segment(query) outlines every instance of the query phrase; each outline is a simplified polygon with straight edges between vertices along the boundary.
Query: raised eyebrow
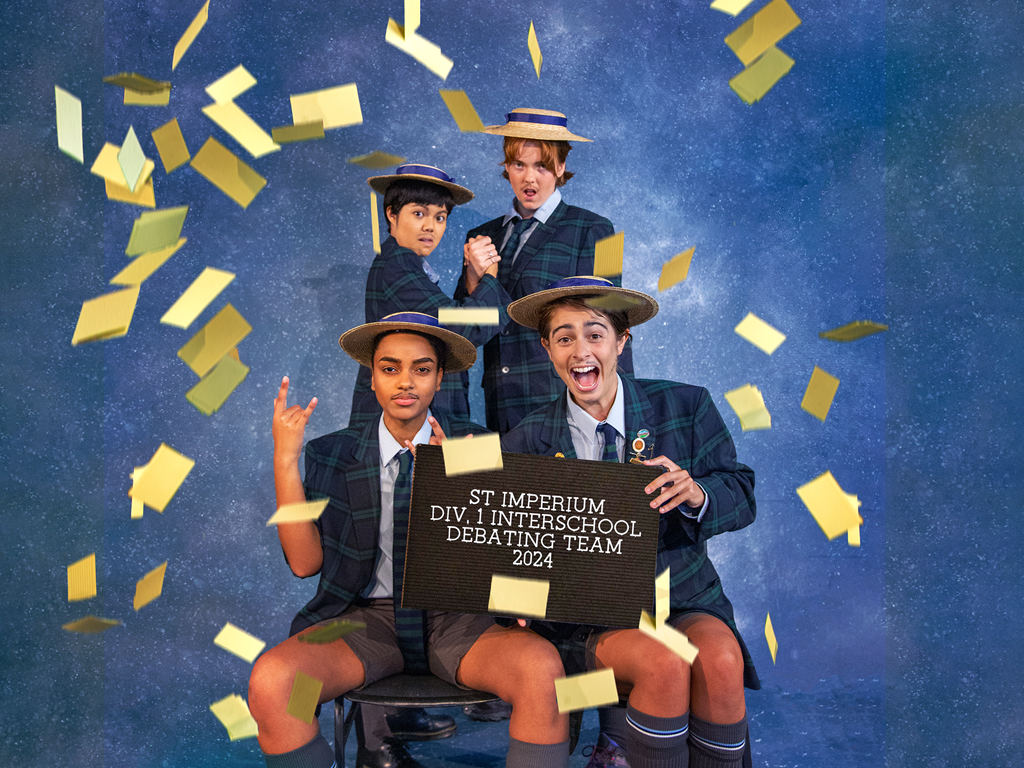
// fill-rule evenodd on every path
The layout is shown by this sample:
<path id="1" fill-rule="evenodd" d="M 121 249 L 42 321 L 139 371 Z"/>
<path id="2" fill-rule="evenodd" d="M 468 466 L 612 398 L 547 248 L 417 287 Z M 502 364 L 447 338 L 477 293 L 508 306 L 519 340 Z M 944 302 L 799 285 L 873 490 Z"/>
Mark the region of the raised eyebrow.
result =
<path id="1" fill-rule="evenodd" d="M 550 333 L 552 336 L 558 333 L 564 329 L 567 330 L 574 330 L 571 324 L 564 324 L 552 330 Z"/>

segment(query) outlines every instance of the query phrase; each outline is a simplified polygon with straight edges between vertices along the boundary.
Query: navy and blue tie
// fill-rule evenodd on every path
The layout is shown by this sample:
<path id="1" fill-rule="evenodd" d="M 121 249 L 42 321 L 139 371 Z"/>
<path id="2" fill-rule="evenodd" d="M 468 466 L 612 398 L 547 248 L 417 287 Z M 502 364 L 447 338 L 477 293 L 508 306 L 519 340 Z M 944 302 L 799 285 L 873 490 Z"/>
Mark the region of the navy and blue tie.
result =
<path id="1" fill-rule="evenodd" d="M 499 281 L 502 285 L 506 284 L 514 262 L 514 258 L 523 233 L 533 222 L 533 218 L 527 219 L 519 218 L 514 220 L 509 237 L 500 251 L 501 260 L 499 263 Z"/>
<path id="2" fill-rule="evenodd" d="M 603 435 L 604 439 L 604 444 L 601 461 L 619 463 L 616 441 L 617 432 L 615 428 L 606 422 L 598 425 L 597 432 Z"/>
<path id="3" fill-rule="evenodd" d="M 402 608 L 401 603 L 412 484 L 412 454 L 407 450 L 399 454 L 399 472 L 394 486 L 393 509 L 394 528 L 392 557 L 393 563 L 393 597 L 397 642 L 405 663 L 405 672 L 412 674 L 429 674 L 425 645 L 426 615 L 424 611 Z"/>

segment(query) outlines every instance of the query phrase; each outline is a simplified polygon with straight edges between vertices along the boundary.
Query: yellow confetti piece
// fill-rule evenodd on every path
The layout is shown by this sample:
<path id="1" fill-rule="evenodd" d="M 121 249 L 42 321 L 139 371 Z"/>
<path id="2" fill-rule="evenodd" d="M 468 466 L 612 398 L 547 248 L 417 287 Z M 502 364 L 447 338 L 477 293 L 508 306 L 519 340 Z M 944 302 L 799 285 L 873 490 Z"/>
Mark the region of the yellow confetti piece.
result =
<path id="1" fill-rule="evenodd" d="M 245 210 L 267 182 L 264 178 L 211 136 L 191 161 L 190 166 Z"/>
<path id="2" fill-rule="evenodd" d="M 597 241 L 595 248 L 594 275 L 600 277 L 614 277 L 622 275 L 623 271 L 624 237 L 624 232 L 619 232 L 610 236 Z"/>
<path id="3" fill-rule="evenodd" d="M 161 107 L 168 106 L 171 92 L 171 87 L 169 84 L 165 89 L 152 92 L 142 92 L 133 90 L 129 88 L 124 88 L 123 104 L 129 106 Z"/>
<path id="4" fill-rule="evenodd" d="M 493 433 L 474 437 L 446 439 L 441 444 L 447 477 L 483 471 L 501 470 L 503 466 L 502 461 L 500 439 L 499 434 Z"/>
<path id="5" fill-rule="evenodd" d="M 852 547 L 861 547 L 861 534 L 860 525 L 851 527 L 847 532 L 848 545 Z"/>
<path id="6" fill-rule="evenodd" d="M 168 562 L 164 561 L 161 565 L 147 573 L 142 579 L 137 582 L 133 603 L 133 607 L 136 612 L 156 599 L 162 594 L 163 582 Z"/>
<path id="7" fill-rule="evenodd" d="M 227 651 L 250 663 L 254 661 L 266 645 L 265 642 L 228 622 L 223 627 L 214 640 L 214 644 Z"/>
<path id="8" fill-rule="evenodd" d="M 363 120 L 356 82 L 344 85 L 290 96 L 293 125 L 298 125 L 320 121 L 324 130 L 360 124 Z"/>
<path id="9" fill-rule="evenodd" d="M 307 675 L 301 671 L 297 671 L 286 709 L 288 713 L 306 723 L 312 723 L 323 685 L 322 681 Z"/>
<path id="10" fill-rule="evenodd" d="M 139 292 L 138 284 L 122 290 L 111 293 L 83 302 L 72 340 L 72 346 L 88 342 L 103 340 L 124 336 L 128 332 L 134 312 Z"/>
<path id="11" fill-rule="evenodd" d="M 178 356 L 200 377 L 205 376 L 225 355 L 251 332 L 252 328 L 231 304 L 227 304 L 178 351 Z"/>
<path id="12" fill-rule="evenodd" d="M 324 138 L 325 134 L 322 120 L 318 120 L 313 122 L 297 125 L 277 127 L 272 129 L 272 137 L 274 141 L 279 144 L 284 144 L 300 142 Z"/>
<path id="13" fill-rule="evenodd" d="M 123 202 L 152 209 L 156 207 L 154 181 L 151 177 L 137 187 L 137 191 L 133 193 L 129 188 L 116 184 L 105 178 L 105 190 L 107 198 L 114 201 Z"/>
<path id="14" fill-rule="evenodd" d="M 741 387 L 725 392 L 725 398 L 740 420 L 742 431 L 751 431 L 767 429 L 771 429 L 771 416 L 765 405 L 762 394 L 757 388 L 749 383 Z"/>
<path id="15" fill-rule="evenodd" d="M 738 96 L 747 104 L 752 104 L 758 102 L 784 76 L 790 71 L 794 64 L 793 59 L 776 47 L 772 46 L 768 51 L 736 76 L 729 80 L 729 85 Z"/>
<path id="16" fill-rule="evenodd" d="M 488 608 L 489 612 L 504 615 L 526 616 L 541 619 L 545 619 L 549 590 L 549 581 L 510 577 L 494 574 L 491 581 Z"/>
<path id="17" fill-rule="evenodd" d="M 55 85 L 56 124 L 57 128 L 58 148 L 63 152 L 84 165 L 84 156 L 82 130 L 82 118 L 81 101 L 70 93 Z"/>
<path id="18" fill-rule="evenodd" d="M 235 274 L 207 266 L 203 271 L 181 295 L 160 319 L 161 323 L 187 329 L 202 312 L 235 278 Z"/>
<path id="19" fill-rule="evenodd" d="M 176 117 L 171 120 L 152 131 L 152 136 L 166 173 L 169 174 L 189 161 L 191 157 Z"/>
<path id="20" fill-rule="evenodd" d="M 130 519 L 134 520 L 141 519 L 144 515 L 144 505 L 141 499 L 132 498 L 131 502 Z M 140 479 L 146 467 L 135 467 L 133 472 L 130 474 L 130 478 L 133 482 Z"/>
<path id="21" fill-rule="evenodd" d="M 266 526 L 299 522 L 311 522 L 319 518 L 329 503 L 329 497 L 312 501 L 292 503 L 280 506 L 267 522 Z"/>
<path id="22" fill-rule="evenodd" d="M 713 9 L 721 11 L 735 17 L 750 4 L 754 0 L 714 0 L 710 6 Z"/>
<path id="23" fill-rule="evenodd" d="M 438 320 L 439 324 L 447 326 L 472 325 L 498 325 L 500 321 L 500 314 L 498 308 L 474 308 L 452 307 L 443 307 L 438 309 Z"/>
<path id="24" fill-rule="evenodd" d="M 772 656 L 773 664 L 775 664 L 778 647 L 778 644 L 769 613 L 768 613 L 766 618 L 765 629 L 765 636 Z"/>
<path id="25" fill-rule="evenodd" d="M 817 366 L 815 366 L 801 402 L 801 408 L 814 416 L 823 422 L 825 421 L 838 388 L 841 381 Z"/>
<path id="26" fill-rule="evenodd" d="M 209 4 L 210 0 L 207 0 L 176 44 L 173 51 L 172 67 L 172 71 L 175 70 L 181 59 L 199 34 L 208 19 Z"/>
<path id="27" fill-rule="evenodd" d="M 237 694 L 232 694 L 210 705 L 209 708 L 226 729 L 231 741 L 258 736 L 258 727 L 250 712 L 244 699 Z"/>
<path id="28" fill-rule="evenodd" d="M 349 163 L 357 164 L 369 169 L 377 170 L 398 165 L 405 162 L 407 158 L 379 151 L 374 151 L 370 153 L 350 158 L 346 161 Z"/>
<path id="29" fill-rule="evenodd" d="M 160 249 L 175 243 L 179 240 L 184 222 L 189 209 L 188 205 L 142 213 L 135 221 L 129 241 L 125 251 L 126 255 L 133 256 L 153 250 Z"/>
<path id="30" fill-rule="evenodd" d="M 356 631 L 366 629 L 366 623 L 342 619 L 320 625 L 309 631 L 299 634 L 297 638 L 299 642 L 318 645 L 328 644 Z"/>
<path id="31" fill-rule="evenodd" d="M 231 394 L 244 380 L 250 371 L 249 367 L 241 363 L 237 358 L 237 351 L 233 350 L 234 356 L 230 353 L 223 358 L 203 379 L 186 393 L 186 399 L 203 414 L 209 416 L 221 408 Z"/>
<path id="32" fill-rule="evenodd" d="M 535 69 L 538 80 L 539 79 L 543 59 L 536 33 L 533 21 L 531 20 L 528 32 L 528 47 L 533 65 Z"/>
<path id="33" fill-rule="evenodd" d="M 658 287 L 659 292 L 662 292 L 677 284 L 686 280 L 695 249 L 694 245 L 687 250 L 674 256 L 671 260 L 663 264 L 659 278 Z"/>
<path id="34" fill-rule="evenodd" d="M 698 648 L 690 642 L 687 636 L 667 623 L 657 623 L 646 611 L 642 611 L 638 629 L 644 634 L 651 637 L 664 645 L 675 654 L 684 659 L 687 663 L 692 664 L 699 652 Z"/>
<path id="35" fill-rule="evenodd" d="M 272 137 L 263 130 L 252 118 L 233 102 L 216 103 L 202 108 L 202 112 L 225 131 L 254 157 L 258 158 L 273 152 L 280 151 L 281 147 L 273 141 Z"/>
<path id="36" fill-rule="evenodd" d="M 133 498 L 138 500 L 162 513 L 194 466 L 195 461 L 163 443 L 159 447 L 148 463 L 145 471 L 141 478 L 137 477 L 128 494 Z"/>
<path id="37" fill-rule="evenodd" d="M 796 492 L 830 541 L 862 522 L 851 499 L 842 489 L 829 470 L 813 480 L 799 487 Z"/>
<path id="38" fill-rule="evenodd" d="M 89 171 L 117 186 L 127 188 L 127 184 L 117 158 L 120 148 L 116 145 L 105 143 Z M 155 168 L 155 163 L 147 159 L 145 163 L 138 183 L 145 183 Z"/>
<path id="39" fill-rule="evenodd" d="M 876 323 L 872 321 L 855 321 L 839 327 L 819 333 L 819 337 L 833 341 L 842 342 L 850 342 L 881 332 L 888 330 L 888 325 Z"/>
<path id="40" fill-rule="evenodd" d="M 584 303 L 589 306 L 610 311 L 623 310 L 627 310 L 642 303 L 639 299 L 628 295 L 606 294 L 607 295 L 593 297 L 584 299 Z"/>
<path id="41" fill-rule="evenodd" d="M 412 57 L 442 79 L 446 79 L 453 65 L 452 60 L 445 56 L 437 45 L 413 31 L 407 31 L 393 19 L 389 18 L 385 36 L 387 42 Z"/>
<path id="42" fill-rule="evenodd" d="M 670 592 L 671 586 L 670 569 L 666 568 L 655 580 L 655 614 L 656 624 L 659 626 L 667 621 L 670 613 Z"/>
<path id="43" fill-rule="evenodd" d="M 750 313 L 735 327 L 734 331 L 743 338 L 770 355 L 778 348 L 785 339 L 785 335 L 752 313 Z"/>
<path id="44" fill-rule="evenodd" d="M 379 213 L 376 193 L 371 191 L 370 195 L 371 211 L 371 231 L 373 252 L 376 254 L 381 254 L 380 230 Z"/>
<path id="45" fill-rule="evenodd" d="M 559 712 L 563 714 L 567 712 L 618 703 L 619 697 L 615 682 L 614 672 L 610 667 L 597 671 L 555 679 L 556 700 Z"/>
<path id="46" fill-rule="evenodd" d="M 89 615 L 78 620 L 61 626 L 63 630 L 84 634 L 94 634 L 101 633 L 111 628 L 122 624 L 121 620 L 107 619 Z"/>
<path id="47" fill-rule="evenodd" d="M 140 93 L 154 93 L 169 89 L 172 84 L 168 81 L 160 81 L 139 74 L 134 72 L 128 73 L 124 71 L 115 75 L 106 76 L 102 79 L 104 83 L 133 90 Z"/>
<path id="48" fill-rule="evenodd" d="M 464 90 L 443 90 L 438 91 L 461 132 L 483 132 L 484 126 L 468 96 Z"/>
<path id="49" fill-rule="evenodd" d="M 67 566 L 68 602 L 74 602 L 94 598 L 97 594 L 96 563 L 95 552 Z"/>
<path id="50" fill-rule="evenodd" d="M 219 105 L 233 100 L 257 84 L 257 80 L 247 71 L 243 65 L 238 66 L 206 87 L 205 92 Z"/>
<path id="51" fill-rule="evenodd" d="M 110 281 L 111 284 L 120 285 L 139 285 L 156 271 L 187 242 L 187 238 L 180 238 L 176 243 L 167 247 L 144 253 L 136 258 Z"/>
<path id="52" fill-rule="evenodd" d="M 725 42 L 743 63 L 748 66 L 797 27 L 802 22 L 785 0 L 772 0 L 746 22 L 725 38 Z"/>
<path id="53" fill-rule="evenodd" d="M 414 32 L 419 28 L 421 20 L 421 11 L 420 0 L 404 0 L 404 28 L 407 35 Z"/>

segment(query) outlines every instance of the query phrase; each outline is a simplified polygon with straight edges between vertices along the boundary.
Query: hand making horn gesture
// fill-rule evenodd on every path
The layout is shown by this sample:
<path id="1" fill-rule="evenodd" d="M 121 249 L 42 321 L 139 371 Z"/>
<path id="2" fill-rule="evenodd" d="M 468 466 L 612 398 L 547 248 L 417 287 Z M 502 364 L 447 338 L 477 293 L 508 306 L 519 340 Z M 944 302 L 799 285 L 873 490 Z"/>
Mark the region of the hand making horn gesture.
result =
<path id="1" fill-rule="evenodd" d="M 289 384 L 289 378 L 284 376 L 278 394 L 274 401 L 274 412 L 272 428 L 275 461 L 290 465 L 296 464 L 301 453 L 304 440 L 304 429 L 319 400 L 314 397 L 306 408 L 296 405 L 287 408 L 287 399 Z"/>
<path id="2" fill-rule="evenodd" d="M 432 428 L 432 435 L 429 441 L 430 445 L 440 446 L 443 441 L 447 439 L 445 433 L 436 419 L 432 416 L 428 416 L 428 420 Z M 416 448 L 410 440 L 406 440 L 404 444 L 410 451 L 415 459 L 416 452 Z M 466 439 L 472 438 L 473 434 L 468 434 Z"/>

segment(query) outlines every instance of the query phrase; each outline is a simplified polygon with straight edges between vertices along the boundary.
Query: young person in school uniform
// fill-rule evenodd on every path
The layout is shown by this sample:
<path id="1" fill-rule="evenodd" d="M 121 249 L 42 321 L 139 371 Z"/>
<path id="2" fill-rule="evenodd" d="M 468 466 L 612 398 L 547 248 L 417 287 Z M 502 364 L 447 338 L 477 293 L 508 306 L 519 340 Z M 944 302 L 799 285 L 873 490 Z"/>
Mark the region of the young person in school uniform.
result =
<path id="1" fill-rule="evenodd" d="M 318 521 L 280 524 L 277 529 L 287 562 L 297 576 L 320 575 L 316 596 L 294 617 L 290 638 L 257 658 L 250 677 L 249 706 L 259 728 L 259 742 L 269 768 L 328 768 L 334 764 L 334 752 L 320 733 L 317 722 L 305 723 L 285 711 L 297 671 L 323 682 L 319 702 L 327 702 L 350 690 L 398 672 L 430 673 L 459 686 L 489 691 L 512 703 L 508 767 L 565 766 L 569 757 L 568 718 L 558 713 L 553 680 L 564 675 L 558 652 L 552 644 L 520 626 L 501 628 L 489 616 L 417 611 L 400 608 L 414 445 L 484 431 L 480 426 L 430 407 L 446 372 L 466 371 L 477 357 L 473 343 L 439 326 L 432 316 L 404 312 L 347 331 L 339 340 L 346 353 L 371 371 L 371 387 L 383 412 L 363 425 L 326 435 L 306 443 L 304 481 L 298 468 L 305 427 L 317 403 L 315 397 L 306 408 L 286 405 L 289 382 L 286 376 L 274 404 L 273 433 L 277 506 L 326 497 L 331 501 Z M 325 645 L 300 642 L 302 635 L 339 617 L 366 623 L 366 627 Z M 359 754 L 357 764 L 405 768 L 420 766 L 403 748 L 388 748 L 378 755 Z"/>
<path id="2" fill-rule="evenodd" d="M 515 195 L 508 212 L 470 231 L 464 249 L 465 269 L 455 294 L 457 300 L 472 294 L 474 265 L 483 258 L 499 258 L 498 281 L 512 300 L 540 291 L 553 281 L 570 276 L 593 274 L 596 242 L 615 233 L 609 219 L 565 202 L 560 190 L 574 174 L 565 168 L 572 141 L 591 141 L 568 130 L 565 114 L 548 110 L 519 108 L 506 115 L 506 125 L 486 127 L 485 132 L 504 137 L 503 177 L 508 180 Z M 546 355 L 534 332 L 511 323 L 484 345 L 483 383 L 488 428 L 503 434 L 519 423 L 525 416 L 565 390 L 560 378 L 552 372 Z M 632 353 L 627 346 L 620 362 L 625 372 L 632 374 Z"/>
<path id="3" fill-rule="evenodd" d="M 496 278 L 500 257 L 480 252 L 464 267 L 472 288 L 454 300 L 438 287 L 439 277 L 426 260 L 440 244 L 452 209 L 473 199 L 473 192 L 455 182 L 441 169 L 421 164 L 406 164 L 398 167 L 394 173 L 370 178 L 367 183 L 382 196 L 389 237 L 381 244 L 381 251 L 372 262 L 367 278 L 365 293 L 365 321 L 370 322 L 396 312 L 422 312 L 436 317 L 438 309 L 444 307 L 482 308 L 505 308 L 510 299 Z M 434 400 L 436 407 L 458 417 L 469 419 L 468 375 L 464 373 L 446 376 Z M 360 367 L 353 394 L 349 425 L 355 427 L 377 417 L 381 410 L 370 388 L 370 371 Z M 479 347 L 509 324 L 503 311 L 498 326 L 451 326 Z"/>
<path id="4" fill-rule="evenodd" d="M 525 419 L 502 439 L 503 451 L 620 462 L 638 454 L 658 457 L 642 460 L 645 465 L 663 467 L 664 473 L 645 488 L 652 514 L 660 513 L 657 572 L 671 568 L 671 622 L 700 649 L 692 667 L 662 644 L 636 630 L 533 622 L 532 628 L 560 646 L 567 674 L 611 666 L 621 686 L 630 691 L 624 749 L 632 768 L 659 766 L 714 768 L 742 765 L 748 745 L 744 687 L 760 688 L 754 665 L 734 623 L 732 607 L 705 549 L 709 537 L 748 526 L 755 518 L 753 470 L 738 462 L 732 439 L 706 388 L 662 380 L 633 379 L 619 374 L 618 362 L 631 328 L 655 316 L 658 304 L 646 294 L 615 287 L 604 279 L 579 277 L 562 280 L 509 306 L 509 314 L 518 324 L 537 331 L 551 365 L 568 391 Z M 591 300 L 614 296 L 629 308 L 614 311 L 591 305 Z"/>

